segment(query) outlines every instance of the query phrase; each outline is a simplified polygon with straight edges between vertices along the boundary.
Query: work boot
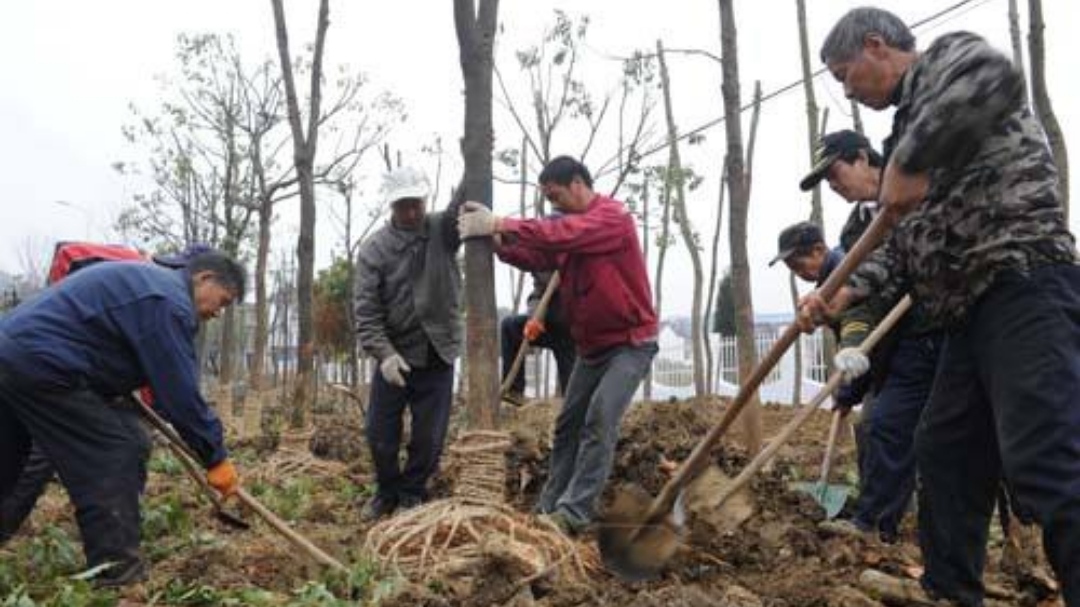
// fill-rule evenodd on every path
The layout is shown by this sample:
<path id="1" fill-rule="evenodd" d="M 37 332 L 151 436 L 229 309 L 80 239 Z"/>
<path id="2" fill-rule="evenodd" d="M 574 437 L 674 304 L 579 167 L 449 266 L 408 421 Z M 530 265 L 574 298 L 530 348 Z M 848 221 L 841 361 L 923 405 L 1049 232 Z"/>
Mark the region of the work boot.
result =
<path id="1" fill-rule="evenodd" d="M 422 505 L 425 501 L 421 496 L 406 493 L 399 495 L 398 504 L 398 510 L 402 511 L 411 509 Z"/>
<path id="2" fill-rule="evenodd" d="M 846 537 L 865 540 L 874 539 L 875 535 L 872 530 L 852 520 L 844 519 L 836 519 L 832 520 L 825 520 L 818 524 L 818 529 L 830 535 Z"/>
<path id="3" fill-rule="evenodd" d="M 148 571 L 145 561 L 140 557 L 126 563 L 117 563 L 103 571 L 92 579 L 92 585 L 98 589 L 118 588 L 145 581 L 148 577 Z"/>
<path id="4" fill-rule="evenodd" d="M 377 494 L 369 499 L 361 511 L 360 516 L 361 521 L 367 523 L 372 523 L 393 513 L 398 506 L 397 499 L 381 494 Z"/>
<path id="5" fill-rule="evenodd" d="M 538 515 L 538 519 L 556 527 L 565 535 L 572 537 L 576 536 L 584 532 L 588 526 L 588 522 L 580 520 L 561 510 L 557 510 L 549 513 Z"/>

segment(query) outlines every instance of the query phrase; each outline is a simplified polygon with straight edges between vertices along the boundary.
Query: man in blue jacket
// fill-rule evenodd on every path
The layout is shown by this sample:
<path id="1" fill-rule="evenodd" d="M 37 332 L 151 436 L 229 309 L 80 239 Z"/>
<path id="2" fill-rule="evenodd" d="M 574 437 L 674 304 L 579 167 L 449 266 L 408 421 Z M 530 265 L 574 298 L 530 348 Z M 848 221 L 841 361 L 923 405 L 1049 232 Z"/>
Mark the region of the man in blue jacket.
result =
<path id="1" fill-rule="evenodd" d="M 135 410 L 110 405 L 114 398 L 149 384 L 157 400 L 156 405 L 206 465 L 208 481 L 225 496 L 237 490 L 238 477 L 224 447 L 221 424 L 198 391 L 194 340 L 200 319 L 215 318 L 225 307 L 242 298 L 246 274 L 239 264 L 215 251 L 193 257 L 186 268 L 174 270 L 140 262 L 116 262 L 90 267 L 52 287 L 0 320 L 0 500 L 6 497 L 21 473 L 32 442 L 40 447 L 55 467 L 74 504 L 89 568 L 111 563 L 95 579 L 99 586 L 121 586 L 144 578 L 147 570 L 139 551 L 139 493 L 145 479 L 144 459 L 149 446 Z"/>

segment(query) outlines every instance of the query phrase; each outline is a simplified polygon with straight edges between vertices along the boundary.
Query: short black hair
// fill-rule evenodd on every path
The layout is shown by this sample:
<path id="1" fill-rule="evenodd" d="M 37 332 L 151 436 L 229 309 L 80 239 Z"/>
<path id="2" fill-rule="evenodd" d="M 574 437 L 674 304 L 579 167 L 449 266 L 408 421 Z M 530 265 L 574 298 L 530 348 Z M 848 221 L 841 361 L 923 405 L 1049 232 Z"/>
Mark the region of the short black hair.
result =
<path id="1" fill-rule="evenodd" d="M 540 184 L 553 183 L 567 187 L 575 177 L 580 177 L 586 186 L 591 189 L 593 185 L 592 177 L 587 167 L 577 160 L 569 156 L 559 156 L 550 161 L 541 172 L 538 179 Z"/>
<path id="2" fill-rule="evenodd" d="M 243 265 L 220 251 L 210 250 L 196 255 L 189 260 L 186 266 L 187 271 L 192 276 L 200 272 L 208 271 L 214 274 L 216 280 L 229 289 L 233 290 L 236 295 L 235 299 L 238 303 L 244 299 L 246 280 L 246 271 Z"/>

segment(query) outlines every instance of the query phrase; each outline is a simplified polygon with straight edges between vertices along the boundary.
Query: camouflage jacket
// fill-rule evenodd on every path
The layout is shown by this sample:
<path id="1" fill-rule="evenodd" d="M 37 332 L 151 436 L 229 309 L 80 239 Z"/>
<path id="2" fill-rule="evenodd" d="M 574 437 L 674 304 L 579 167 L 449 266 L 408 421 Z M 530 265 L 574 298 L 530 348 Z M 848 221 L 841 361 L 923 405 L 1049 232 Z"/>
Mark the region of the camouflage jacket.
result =
<path id="1" fill-rule="evenodd" d="M 929 172 L 930 188 L 926 201 L 904 219 L 900 228 L 848 280 L 857 298 L 877 291 L 882 298 L 895 301 L 903 293 L 911 290 L 933 320 L 946 325 L 962 322 L 971 306 L 1003 270 L 1024 272 L 1045 264 L 1075 262 L 1075 241 L 1066 226 L 1058 192 L 1057 172 L 1041 127 L 1022 101 L 1023 80 L 1007 58 L 973 33 L 957 32 L 938 38 L 904 75 L 893 100 L 896 106 L 892 133 L 885 143 L 885 155 L 907 172 Z"/>

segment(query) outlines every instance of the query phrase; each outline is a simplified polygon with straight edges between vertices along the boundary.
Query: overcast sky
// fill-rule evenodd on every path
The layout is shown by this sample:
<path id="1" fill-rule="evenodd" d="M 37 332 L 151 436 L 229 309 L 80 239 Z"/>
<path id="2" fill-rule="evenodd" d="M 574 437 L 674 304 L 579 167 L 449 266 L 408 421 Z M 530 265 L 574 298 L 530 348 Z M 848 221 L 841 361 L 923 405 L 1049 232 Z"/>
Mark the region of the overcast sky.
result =
<path id="1" fill-rule="evenodd" d="M 149 109 L 159 102 L 155 76 L 176 71 L 173 59 L 176 36 L 182 33 L 231 33 L 251 61 L 275 56 L 269 0 L 96 0 L 2 0 L 4 7 L 0 36 L 4 83 L 0 88 L 0 210 L 0 271 L 23 272 L 28 259 L 42 257 L 56 239 L 104 238 L 119 209 L 143 186 L 114 174 L 112 163 L 133 156 L 120 134 L 132 104 Z M 369 74 L 373 86 L 394 92 L 406 102 L 410 119 L 390 139 L 409 161 L 422 162 L 420 147 L 440 135 L 445 148 L 454 150 L 462 128 L 462 86 L 450 0 L 398 0 L 386 2 L 332 1 L 327 63 L 350 65 Z M 719 17 L 715 0 L 504 0 L 500 7 L 499 63 L 508 80 L 517 79 L 511 52 L 537 42 L 558 8 L 592 19 L 582 65 L 597 96 L 612 88 L 618 73 L 616 58 L 638 49 L 654 49 L 658 38 L 669 48 L 700 48 L 719 54 Z M 807 166 L 804 101 L 801 87 L 764 105 L 757 144 L 749 229 L 755 310 L 761 314 L 787 308 L 787 271 L 765 265 L 775 251 L 778 230 L 809 215 L 809 198 L 796 187 Z M 756 79 L 767 94 L 800 76 L 795 0 L 736 2 L 743 101 L 749 101 Z M 1049 86 L 1054 107 L 1078 158 L 1080 81 L 1075 72 L 1076 45 L 1065 25 L 1080 23 L 1080 2 L 1044 0 Z M 678 129 L 688 131 L 722 115 L 719 66 L 707 59 L 683 55 L 669 57 Z M 723 127 L 707 130 L 705 144 L 682 148 L 683 161 L 706 179 L 690 200 L 692 218 L 706 241 L 711 237 L 723 151 Z M 974 30 L 1008 53 L 1007 0 L 978 0 L 916 32 L 921 49 L 943 32 L 960 29 Z M 669 257 L 664 287 L 665 315 L 689 311 L 690 269 L 687 253 L 680 249 Z M 811 48 L 814 56 L 824 35 L 842 13 L 864 1 L 808 0 Z M 829 130 L 850 126 L 850 113 L 841 89 L 824 74 L 815 81 L 818 104 L 830 107 Z M 294 54 L 309 40 L 317 3 L 313 0 L 289 0 L 288 7 Z M 913 23 L 953 4 L 929 0 L 884 0 L 878 4 Z M 839 198 L 825 193 L 826 230 L 833 240 L 849 209 Z M 326 212 L 320 212 L 318 255 L 324 264 L 338 238 Z M 888 133 L 889 113 L 863 112 L 869 137 L 877 143 Z M 497 110 L 497 146 L 517 146 L 520 137 L 504 112 Z M 277 247 L 293 247 L 294 213 L 283 207 Z M 511 212 L 517 195 L 509 192 L 496 199 L 496 211 Z M 556 153 L 578 151 L 581 141 L 556 141 Z M 1072 198 L 1080 201 L 1080 176 L 1073 176 Z M 461 169 L 457 159 L 448 159 L 450 175 Z M 1073 231 L 1080 225 L 1080 212 L 1074 212 Z M 506 288 L 499 289 L 500 303 L 506 303 Z M 651 159 L 662 163 L 666 152 Z M 597 164 L 608 156 L 596 153 Z"/>

